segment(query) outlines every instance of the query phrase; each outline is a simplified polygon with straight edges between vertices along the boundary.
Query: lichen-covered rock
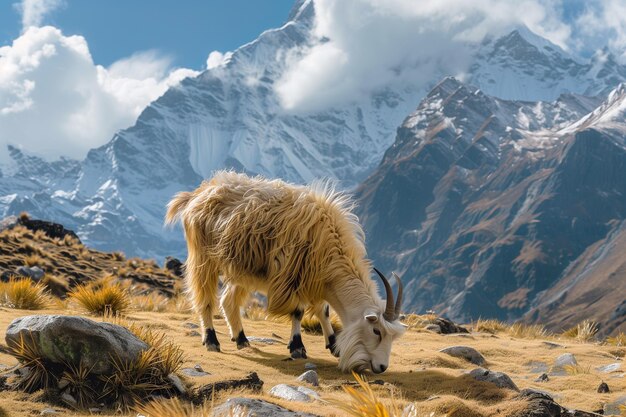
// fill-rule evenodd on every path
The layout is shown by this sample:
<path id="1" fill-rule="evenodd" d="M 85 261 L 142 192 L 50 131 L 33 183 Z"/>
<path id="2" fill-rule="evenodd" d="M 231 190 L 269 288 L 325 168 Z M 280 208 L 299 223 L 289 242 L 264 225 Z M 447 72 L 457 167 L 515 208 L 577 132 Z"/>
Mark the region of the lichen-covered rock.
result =
<path id="1" fill-rule="evenodd" d="M 16 269 L 16 274 L 20 276 L 30 278 L 36 282 L 40 280 L 45 274 L 44 270 L 37 266 L 27 267 L 29 266 L 21 266 Z"/>
<path id="2" fill-rule="evenodd" d="M 317 372 L 314 370 L 309 370 L 301 374 L 297 379 L 297 381 L 305 382 L 309 383 L 314 386 L 318 386 L 319 385 L 319 381 Z"/>
<path id="3" fill-rule="evenodd" d="M 21 337 L 27 343 L 33 343 L 48 362 L 59 364 L 82 365 L 90 369 L 93 374 L 110 374 L 113 370 L 111 357 L 124 361 L 131 361 L 136 359 L 142 350 L 148 349 L 148 345 L 139 339 L 127 329 L 116 324 L 97 322 L 83 317 L 54 315 L 23 316 L 12 321 L 6 331 L 6 344 L 12 346 L 20 342 Z"/>
<path id="4" fill-rule="evenodd" d="M 577 361 L 574 355 L 570 353 L 565 353 L 556 358 L 556 359 L 550 373 L 553 375 L 561 376 L 566 375 L 565 366 L 573 366 L 577 365 Z"/>

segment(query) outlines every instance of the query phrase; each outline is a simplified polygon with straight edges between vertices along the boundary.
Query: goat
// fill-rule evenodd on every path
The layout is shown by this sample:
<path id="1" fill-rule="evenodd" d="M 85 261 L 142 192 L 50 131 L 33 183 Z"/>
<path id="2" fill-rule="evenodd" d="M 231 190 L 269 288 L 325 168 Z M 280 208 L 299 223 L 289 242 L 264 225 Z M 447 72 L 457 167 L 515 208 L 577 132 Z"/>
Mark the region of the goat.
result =
<path id="1" fill-rule="evenodd" d="M 339 357 L 339 367 L 342 371 L 371 369 L 376 374 L 388 369 L 392 341 L 403 334 L 407 327 L 398 320 L 402 299 L 402 283 L 394 273 L 399 289 L 396 303 L 388 280 L 375 268 L 385 287 L 387 298 L 384 303 L 378 295 L 376 285 L 370 276 L 370 264 L 366 257 L 363 231 L 352 211 L 352 203 L 346 195 L 335 191 L 329 183 L 319 183 L 308 187 L 226 171 L 218 171 L 210 181 L 204 181 L 195 191 L 178 193 L 167 206 L 166 223 L 172 224 L 179 220 L 183 223 L 188 250 L 185 275 L 194 308 L 200 316 L 204 332 L 203 343 L 211 351 L 221 350 L 213 325 L 213 313 L 217 303 L 218 279 L 220 272 L 225 285 L 220 302 L 233 340 L 239 349 L 249 345 L 240 318 L 240 307 L 252 290 L 267 294 L 268 312 L 273 315 L 292 316 L 292 332 L 289 347 L 292 357 L 307 357 L 300 335 L 300 321 L 305 308 L 310 307 L 320 320 L 328 348 Z M 343 330 L 335 337 L 329 319 L 327 302 L 342 320 Z"/>

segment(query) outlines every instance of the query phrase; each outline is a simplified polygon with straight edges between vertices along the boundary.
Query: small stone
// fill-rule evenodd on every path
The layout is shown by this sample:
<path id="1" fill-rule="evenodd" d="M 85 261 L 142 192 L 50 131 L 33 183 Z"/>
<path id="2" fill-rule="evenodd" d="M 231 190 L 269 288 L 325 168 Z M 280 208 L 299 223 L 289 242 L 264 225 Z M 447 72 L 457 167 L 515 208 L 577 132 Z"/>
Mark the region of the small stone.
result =
<path id="1" fill-rule="evenodd" d="M 200 364 L 196 364 L 194 367 L 195 370 L 199 372 L 204 372 L 204 371 L 201 365 Z"/>
<path id="2" fill-rule="evenodd" d="M 260 337 L 251 336 L 247 337 L 250 342 L 262 343 L 265 344 L 272 345 L 279 342 L 275 339 L 269 338 Z"/>
<path id="3" fill-rule="evenodd" d="M 442 332 L 441 328 L 439 325 L 435 324 L 430 324 L 425 327 L 425 330 L 431 331 L 437 333 L 437 334 L 441 334 Z"/>
<path id="4" fill-rule="evenodd" d="M 199 332 L 195 330 L 191 330 L 191 331 L 186 332 L 187 336 L 194 337 L 199 337 L 202 335 Z"/>
<path id="5" fill-rule="evenodd" d="M 313 370 L 317 369 L 317 365 L 313 363 L 309 362 L 306 362 L 304 366 L 305 370 Z"/>
<path id="6" fill-rule="evenodd" d="M 547 347 L 550 349 L 551 349 L 561 348 L 565 346 L 563 346 L 556 343 L 544 341 L 542 343 Z"/>
<path id="7" fill-rule="evenodd" d="M 440 352 L 447 354 L 454 357 L 459 357 L 464 359 L 476 365 L 482 365 L 486 362 L 484 357 L 475 349 L 471 347 L 465 346 L 452 346 L 440 350 Z"/>
<path id="8" fill-rule="evenodd" d="M 519 391 L 519 389 L 511 379 L 509 376 L 501 372 L 491 371 L 484 368 L 477 368 L 469 372 L 469 376 L 479 381 L 483 381 L 490 382 L 501 388 L 505 388 L 510 389 L 515 391 Z"/>
<path id="9" fill-rule="evenodd" d="M 167 376 L 167 379 L 171 382 L 174 387 L 179 393 L 184 395 L 187 391 L 185 386 L 181 379 L 176 375 L 172 373 Z"/>
<path id="10" fill-rule="evenodd" d="M 598 386 L 597 392 L 600 393 L 609 393 L 610 391 L 608 384 L 604 382 L 600 382 L 602 383 Z"/>
<path id="11" fill-rule="evenodd" d="M 56 410 L 51 408 L 46 408 L 42 410 L 41 409 L 40 415 L 51 415 L 58 414 L 60 413 Z"/>
<path id="12" fill-rule="evenodd" d="M 183 327 L 190 329 L 198 329 L 200 326 L 197 324 L 191 322 L 187 322 L 183 324 Z"/>
<path id="13" fill-rule="evenodd" d="M 296 386 L 285 384 L 278 384 L 270 389 L 269 394 L 275 397 L 284 399 L 290 401 L 306 402 L 310 402 L 316 399 L 320 396 L 314 391 L 308 388 L 301 386 Z"/>
<path id="14" fill-rule="evenodd" d="M 209 373 L 202 370 L 200 371 L 194 368 L 185 368 L 181 369 L 181 371 L 184 375 L 192 377 L 199 377 L 211 375 Z"/>
<path id="15" fill-rule="evenodd" d="M 102 410 L 101 408 L 93 407 L 91 408 L 89 408 L 88 411 L 92 414 L 99 414 L 103 411 Z"/>
<path id="16" fill-rule="evenodd" d="M 547 363 L 538 361 L 531 361 L 527 363 L 524 365 L 530 368 L 530 373 L 543 373 L 548 371 L 549 367 Z"/>
<path id="17" fill-rule="evenodd" d="M 298 381 L 305 382 L 312 384 L 314 386 L 319 386 L 319 382 L 317 372 L 314 370 L 309 370 L 301 374 L 297 379 Z"/>
<path id="18" fill-rule="evenodd" d="M 61 399 L 67 404 L 72 406 L 76 406 L 78 404 L 76 399 L 70 394 L 66 392 L 61 395 Z"/>
<path id="19" fill-rule="evenodd" d="M 621 414 L 620 406 L 626 406 L 626 396 L 621 396 L 614 401 L 610 403 L 606 403 L 603 408 L 604 414 L 605 415 L 621 415 L 620 412 Z"/>
<path id="20" fill-rule="evenodd" d="M 549 377 L 547 373 L 542 373 L 536 380 L 535 378 L 535 382 L 545 382 L 549 381 Z"/>
<path id="21" fill-rule="evenodd" d="M 619 371 L 621 367 L 621 363 L 614 363 L 607 365 L 596 368 L 596 370 L 604 373 L 608 373 L 615 372 Z"/>

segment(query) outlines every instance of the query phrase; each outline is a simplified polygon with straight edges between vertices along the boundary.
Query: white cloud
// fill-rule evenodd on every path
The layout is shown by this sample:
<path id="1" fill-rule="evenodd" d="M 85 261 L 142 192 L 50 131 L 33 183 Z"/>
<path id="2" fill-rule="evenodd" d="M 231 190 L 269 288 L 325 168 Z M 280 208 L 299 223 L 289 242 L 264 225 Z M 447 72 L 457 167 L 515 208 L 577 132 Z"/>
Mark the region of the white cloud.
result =
<path id="1" fill-rule="evenodd" d="M 207 69 L 211 69 L 219 66 L 223 64 L 232 56 L 232 52 L 223 53 L 219 51 L 212 51 L 209 55 L 206 62 Z"/>
<path id="2" fill-rule="evenodd" d="M 8 160 L 6 145 L 11 144 L 51 160 L 63 156 L 82 158 L 89 149 L 106 143 L 116 131 L 132 124 L 147 105 L 185 77 L 197 75 L 195 71 L 184 69 L 171 70 L 171 61 L 153 51 L 140 53 L 119 61 L 107 68 L 94 64 L 86 40 L 80 36 L 65 36 L 58 28 L 48 27 L 30 27 L 9 46 L 0 47 L 0 163 Z"/>
<path id="3" fill-rule="evenodd" d="M 619 60 L 626 63 L 626 3 L 622 0 L 604 0 L 586 3 L 586 9 L 578 18 L 575 23 L 577 36 L 577 45 L 580 49 L 593 50 L 607 46 L 618 55 Z"/>
<path id="4" fill-rule="evenodd" d="M 347 100 L 352 100 L 398 80 L 410 80 L 415 84 L 431 82 L 440 74 L 455 75 L 465 72 L 469 57 L 468 42 L 479 42 L 487 34 L 498 35 L 516 26 L 524 25 L 562 47 L 567 49 L 571 28 L 560 20 L 560 2 L 545 0 L 352 0 L 315 0 L 316 15 L 315 34 L 319 41 L 309 48 L 293 53 L 290 69 L 275 85 L 284 108 L 296 111 L 316 110 Z"/>
<path id="5" fill-rule="evenodd" d="M 22 25 L 24 31 L 32 26 L 37 27 L 41 26 L 45 16 L 54 10 L 64 5 L 64 0 L 23 0 L 19 3 L 15 3 L 14 6 L 19 10 L 22 15 Z"/>

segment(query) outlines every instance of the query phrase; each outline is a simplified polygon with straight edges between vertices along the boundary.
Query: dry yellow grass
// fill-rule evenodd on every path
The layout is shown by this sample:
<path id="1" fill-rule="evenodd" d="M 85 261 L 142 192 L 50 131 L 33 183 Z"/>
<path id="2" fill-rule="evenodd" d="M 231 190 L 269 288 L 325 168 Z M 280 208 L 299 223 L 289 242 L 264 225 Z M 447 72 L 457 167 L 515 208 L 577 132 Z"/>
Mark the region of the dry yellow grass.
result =
<path id="1" fill-rule="evenodd" d="M 407 325 L 409 329 L 421 329 L 427 325 L 432 324 L 437 317 L 435 314 L 428 314 L 420 315 L 412 313 L 411 314 L 407 314 L 403 320 L 402 319 L 403 323 Z"/>
<path id="2" fill-rule="evenodd" d="M 209 405 L 201 406 L 195 406 L 185 403 L 175 398 L 173 399 L 160 399 L 143 404 L 136 405 L 133 409 L 141 415 L 148 417 L 203 417 L 208 416 L 211 408 Z"/>
<path id="3" fill-rule="evenodd" d="M 606 343 L 613 346 L 617 346 L 619 347 L 626 346 L 626 334 L 624 333 L 620 333 L 613 337 L 609 337 L 606 339 Z"/>
<path id="4" fill-rule="evenodd" d="M 34 283 L 31 279 L 25 278 L 12 278 L 7 282 L 0 282 L 0 305 L 17 309 L 38 310 L 50 306 L 51 300 L 46 290 L 46 286 L 41 283 Z"/>
<path id="5" fill-rule="evenodd" d="M 586 320 L 563 332 L 560 336 L 565 338 L 572 339 L 576 340 L 580 342 L 589 342 L 595 339 L 595 337 L 598 331 L 598 328 L 596 323 L 590 320 Z"/>
<path id="6" fill-rule="evenodd" d="M 115 284 L 98 286 L 82 285 L 75 287 L 68 295 L 68 300 L 89 313 L 95 315 L 114 314 L 118 314 L 127 312 L 131 304 L 130 296 L 127 291 L 121 285 Z"/>
<path id="7" fill-rule="evenodd" d="M 524 338 L 533 339 L 544 338 L 550 335 L 542 325 L 534 324 L 514 323 L 507 330 L 510 335 L 514 337 L 524 339 Z"/>
<path id="8" fill-rule="evenodd" d="M 510 417 L 523 408 L 525 403 L 512 400 L 514 392 L 497 388 L 490 384 L 473 381 L 464 373 L 476 367 L 461 359 L 450 357 L 438 352 L 443 347 L 462 344 L 473 347 L 486 357 L 490 369 L 507 373 L 520 388 L 533 388 L 552 392 L 563 406 L 590 411 L 601 408 L 603 403 L 615 400 L 626 392 L 626 378 L 612 378 L 607 380 L 612 391 L 607 394 L 597 394 L 596 389 L 603 376 L 594 372 L 551 377 L 546 383 L 533 383 L 538 374 L 532 371 L 528 363 L 537 361 L 552 365 L 557 357 L 566 352 L 573 353 L 581 365 L 591 369 L 611 363 L 616 346 L 580 343 L 550 349 L 544 344 L 542 339 L 514 338 L 505 331 L 494 337 L 486 333 L 475 333 L 463 336 L 447 335 L 413 331 L 407 333 L 394 344 L 389 370 L 383 374 L 368 377 L 384 381 L 384 385 L 369 384 L 377 401 L 392 411 L 395 404 L 403 409 L 412 403 L 412 417 Z M 200 336 L 189 336 L 186 322 L 196 322 L 196 315 L 187 313 L 131 311 L 126 319 L 145 332 L 158 326 L 159 332 L 181 348 L 185 356 L 183 367 L 193 367 L 196 363 L 212 375 L 188 378 L 187 382 L 197 386 L 227 379 L 240 378 L 255 370 L 265 383 L 262 394 L 255 395 L 245 391 L 217 396 L 215 400 L 218 405 L 230 395 L 240 395 L 263 399 L 297 411 L 308 412 L 324 416 L 340 416 L 346 414 L 334 405 L 335 400 L 347 404 L 354 399 L 341 387 L 354 378 L 337 371 L 337 360 L 326 351 L 323 336 L 304 334 L 303 339 L 309 358 L 305 361 L 285 361 L 289 354 L 285 343 L 265 344 L 252 341 L 252 347 L 240 350 L 229 339 L 227 327 L 223 319 L 215 319 L 217 333 L 222 345 L 222 353 L 208 353 L 201 344 Z M 321 386 L 316 389 L 323 400 L 310 403 L 293 403 L 267 396 L 269 389 L 279 383 L 295 384 L 295 378 L 303 372 L 305 362 L 316 363 Z M 36 401 L 38 397 L 12 392 L 0 392 L 0 404 L 11 412 L 12 417 L 31 417 L 50 405 Z M 247 335 L 261 337 L 281 336 L 283 340 L 289 340 L 290 324 L 282 321 L 272 322 L 244 319 L 244 327 Z M 4 339 L 4 332 L 12 319 L 31 313 L 8 309 L 0 309 L 0 339 Z M 0 352 L 0 363 L 10 365 L 15 364 L 15 358 Z M 60 409 L 64 415 L 85 417 L 89 414 Z M 43 311 L 47 314 L 63 314 L 66 310 L 53 309 Z M 125 417 L 136 417 L 137 412 L 119 414 Z M 363 393 L 363 388 L 355 387 L 358 392 Z"/>

